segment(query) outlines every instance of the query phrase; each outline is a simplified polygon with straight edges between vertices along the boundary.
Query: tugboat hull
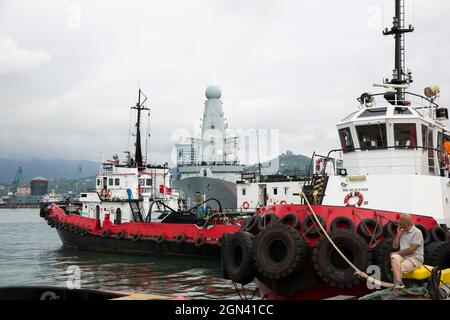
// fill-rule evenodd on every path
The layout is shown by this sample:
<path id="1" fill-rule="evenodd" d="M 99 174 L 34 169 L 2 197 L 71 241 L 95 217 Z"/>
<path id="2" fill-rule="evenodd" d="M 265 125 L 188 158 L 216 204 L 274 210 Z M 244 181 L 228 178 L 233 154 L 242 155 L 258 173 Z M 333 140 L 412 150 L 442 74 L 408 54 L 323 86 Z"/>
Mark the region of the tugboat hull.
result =
<path id="1" fill-rule="evenodd" d="M 204 244 L 201 246 L 196 246 L 195 243 L 177 243 L 174 241 L 167 241 L 160 243 L 153 239 L 144 239 L 134 242 L 129 239 L 102 238 L 102 236 L 87 234 L 82 237 L 66 230 L 57 230 L 59 236 L 62 242 L 65 247 L 74 248 L 82 250 L 87 250 L 105 252 L 141 255 L 161 254 L 168 255 L 191 256 L 218 258 L 220 257 L 220 248 L 216 245 Z"/>

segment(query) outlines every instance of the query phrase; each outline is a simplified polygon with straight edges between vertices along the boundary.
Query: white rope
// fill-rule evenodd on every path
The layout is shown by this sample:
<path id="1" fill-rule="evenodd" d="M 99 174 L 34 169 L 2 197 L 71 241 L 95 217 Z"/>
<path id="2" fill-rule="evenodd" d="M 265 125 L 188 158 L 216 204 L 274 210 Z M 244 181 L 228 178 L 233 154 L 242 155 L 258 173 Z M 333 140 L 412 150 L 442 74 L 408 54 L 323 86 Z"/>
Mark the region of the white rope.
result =
<path id="1" fill-rule="evenodd" d="M 307 205 L 318 225 L 328 240 L 334 248 L 350 267 L 354 270 L 356 275 L 360 277 L 370 281 L 376 285 L 387 288 L 393 288 L 395 284 L 385 282 L 374 278 L 370 276 L 366 273 L 362 271 L 351 262 L 342 252 L 337 246 L 326 231 L 310 204 L 305 194 L 302 191 L 301 196 L 305 201 Z"/>

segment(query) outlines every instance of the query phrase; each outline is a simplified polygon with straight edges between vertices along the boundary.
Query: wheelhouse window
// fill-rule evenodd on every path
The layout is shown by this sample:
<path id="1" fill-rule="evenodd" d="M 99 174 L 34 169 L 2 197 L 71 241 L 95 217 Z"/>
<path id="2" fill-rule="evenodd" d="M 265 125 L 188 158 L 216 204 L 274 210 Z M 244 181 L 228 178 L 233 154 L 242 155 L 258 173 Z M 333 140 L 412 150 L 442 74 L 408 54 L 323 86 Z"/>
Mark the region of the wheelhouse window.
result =
<path id="1" fill-rule="evenodd" d="M 278 188 L 273 188 L 273 195 L 277 195 L 278 193 Z"/>
<path id="2" fill-rule="evenodd" d="M 97 186 L 101 186 L 101 179 L 97 179 Z"/>
<path id="3" fill-rule="evenodd" d="M 343 152 L 349 152 L 354 151 L 354 145 L 352 137 L 350 128 L 345 128 L 340 130 L 339 131 L 339 135 Z"/>
<path id="4" fill-rule="evenodd" d="M 422 147 L 424 148 L 428 148 L 428 130 L 429 130 L 428 126 L 422 124 L 421 126 L 422 136 Z"/>
<path id="5" fill-rule="evenodd" d="M 152 184 L 152 179 L 146 179 L 146 184 L 147 186 L 151 186 Z"/>
<path id="6" fill-rule="evenodd" d="M 358 118 L 364 118 L 380 116 L 385 116 L 387 112 L 387 108 L 369 108 L 365 110 Z"/>
<path id="7" fill-rule="evenodd" d="M 119 186 L 120 184 L 120 178 L 116 178 L 115 181 L 115 186 Z"/>
<path id="8" fill-rule="evenodd" d="M 394 139 L 395 147 L 404 148 L 413 148 L 417 147 L 417 139 L 416 124 L 400 124 L 396 123 L 395 125 L 394 123 Z"/>
<path id="9" fill-rule="evenodd" d="M 387 148 L 387 141 L 386 124 L 378 124 L 374 125 L 357 126 L 356 129 L 361 149 L 362 150 L 379 149 L 383 149 Z"/>
<path id="10" fill-rule="evenodd" d="M 242 195 L 245 196 L 246 194 L 246 189 L 242 189 Z"/>
<path id="11" fill-rule="evenodd" d="M 108 182 L 109 186 L 113 186 L 113 180 L 111 177 L 109 180 L 109 184 Z"/>

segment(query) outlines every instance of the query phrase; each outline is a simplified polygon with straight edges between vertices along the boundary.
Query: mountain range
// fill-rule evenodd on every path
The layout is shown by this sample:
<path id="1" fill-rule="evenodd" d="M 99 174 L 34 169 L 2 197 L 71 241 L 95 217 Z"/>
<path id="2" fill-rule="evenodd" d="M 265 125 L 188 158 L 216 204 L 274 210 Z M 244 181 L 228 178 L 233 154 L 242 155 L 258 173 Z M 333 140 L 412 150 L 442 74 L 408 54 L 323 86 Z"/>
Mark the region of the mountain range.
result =
<path id="1" fill-rule="evenodd" d="M 23 183 L 27 183 L 35 177 L 44 177 L 48 179 L 76 179 L 95 176 L 99 171 L 99 163 L 97 162 L 86 160 L 64 160 L 60 159 L 46 160 L 36 158 L 24 160 L 8 159 L 0 159 L 0 184 L 9 184 L 15 177 L 19 167 L 22 167 L 23 177 Z M 82 170 L 79 171 L 80 165 Z"/>

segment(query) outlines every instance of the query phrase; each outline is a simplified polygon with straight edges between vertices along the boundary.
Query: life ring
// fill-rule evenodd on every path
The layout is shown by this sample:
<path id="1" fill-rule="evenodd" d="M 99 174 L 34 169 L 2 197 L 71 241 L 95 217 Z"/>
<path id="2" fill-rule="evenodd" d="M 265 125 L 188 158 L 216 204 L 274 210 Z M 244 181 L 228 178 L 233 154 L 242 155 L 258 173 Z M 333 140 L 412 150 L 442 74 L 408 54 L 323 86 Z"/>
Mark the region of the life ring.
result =
<path id="1" fill-rule="evenodd" d="M 377 239 L 381 237 L 383 234 L 383 229 L 380 223 L 374 219 L 366 218 L 368 219 L 363 219 L 358 226 L 357 230 L 360 235 L 369 240 L 373 239 Z"/>
<path id="2" fill-rule="evenodd" d="M 255 264 L 261 274 L 268 279 L 283 279 L 300 271 L 303 267 L 306 261 L 307 251 L 308 253 L 306 242 L 297 230 L 284 224 L 278 224 L 270 228 L 263 230 L 256 238 Z"/>
<path id="3" fill-rule="evenodd" d="M 222 258 L 223 264 L 224 272 L 230 280 L 245 285 L 253 281 L 256 275 L 256 268 L 254 262 L 254 235 L 247 232 L 237 232 L 230 235 L 228 239 L 226 239 Z"/>
<path id="4" fill-rule="evenodd" d="M 330 231 L 347 230 L 353 232 L 354 232 L 355 228 L 355 226 L 353 222 L 350 218 L 343 216 L 337 216 L 332 222 L 330 226 Z"/>
<path id="5" fill-rule="evenodd" d="M 347 206 L 351 206 L 359 207 L 363 204 L 364 198 L 362 194 L 363 193 L 357 192 L 351 192 L 345 197 L 344 202 L 344 204 Z M 358 201 L 356 204 L 352 205 L 349 202 L 352 197 L 358 197 Z"/>
<path id="6" fill-rule="evenodd" d="M 250 206 L 248 202 L 246 200 L 244 203 L 243 201 L 242 208 L 245 209 L 249 209 Z"/>
<path id="7" fill-rule="evenodd" d="M 347 264 L 326 237 L 322 237 L 317 246 L 313 250 L 313 255 L 312 259 L 315 270 L 324 281 L 332 286 L 339 288 L 352 288 L 361 284 L 360 278 L 355 273 L 352 267 Z M 368 266 L 372 264 L 372 256 L 368 245 L 364 239 L 359 235 L 349 231 L 341 230 L 328 234 L 338 248 L 343 249 L 347 253 L 346 257 L 360 270 L 366 270 Z"/>
<path id="8" fill-rule="evenodd" d="M 316 160 L 316 172 L 320 172 L 322 168 L 322 164 L 323 160 L 324 159 L 320 158 Z"/>
<path id="9" fill-rule="evenodd" d="M 287 202 L 285 200 L 281 200 L 283 201 L 280 201 L 280 205 L 287 205 Z"/>

